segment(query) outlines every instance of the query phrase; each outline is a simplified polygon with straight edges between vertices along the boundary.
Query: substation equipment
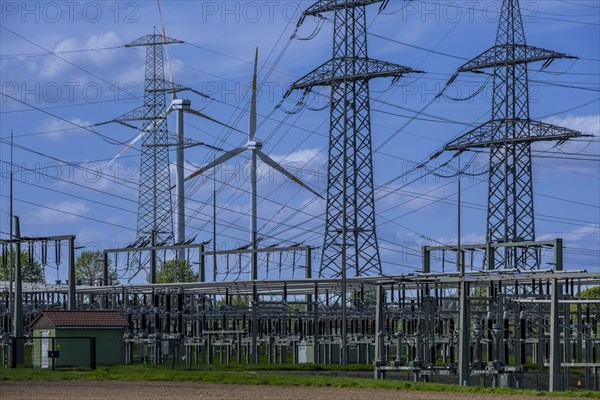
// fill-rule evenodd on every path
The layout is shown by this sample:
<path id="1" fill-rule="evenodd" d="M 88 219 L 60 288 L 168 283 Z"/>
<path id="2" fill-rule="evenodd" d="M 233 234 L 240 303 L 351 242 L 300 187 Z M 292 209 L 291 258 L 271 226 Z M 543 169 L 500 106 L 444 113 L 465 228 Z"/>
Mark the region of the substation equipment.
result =
<path id="1" fill-rule="evenodd" d="M 220 363 L 254 364 L 260 362 L 275 364 L 297 363 L 336 364 L 341 363 L 342 343 L 346 342 L 347 363 L 373 364 L 376 379 L 399 375 L 418 381 L 456 382 L 459 375 L 463 384 L 526 388 L 528 368 L 541 368 L 549 368 L 540 381 L 554 391 L 574 387 L 579 383 L 591 391 L 600 389 L 600 299 L 580 299 L 579 292 L 600 283 L 600 272 L 562 271 L 562 240 L 499 244 L 492 246 L 532 246 L 555 249 L 554 270 L 484 270 L 431 273 L 432 253 L 439 251 L 456 251 L 456 247 L 423 247 L 423 272 L 403 275 L 348 278 L 346 283 L 350 301 L 343 320 L 340 306 L 341 281 L 337 278 L 311 278 L 311 248 L 302 246 L 256 250 L 263 253 L 302 252 L 304 257 L 304 278 L 288 280 L 253 280 L 108 286 L 108 265 L 106 261 L 104 286 L 39 285 L 25 284 L 22 290 L 24 327 L 43 309 L 68 309 L 70 298 L 74 298 L 77 309 L 120 310 L 130 324 L 124 337 L 127 363 L 186 363 L 190 365 Z M 105 250 L 105 261 L 111 252 L 155 253 L 190 248 L 199 249 L 199 277 L 204 280 L 205 258 L 214 254 L 204 251 L 205 244 L 182 245 Z M 12 313 L 7 313 L 8 293 L 3 285 L 1 303 L 3 346 L 8 347 Z M 460 342 L 466 343 L 468 363 L 463 367 L 459 362 Z M 460 251 L 483 250 L 495 254 L 487 245 L 465 245 Z M 218 251 L 222 255 L 247 255 L 248 250 Z M 347 333 L 346 340 L 342 338 L 343 327 Z M 460 329 L 462 322 L 468 329 Z"/>

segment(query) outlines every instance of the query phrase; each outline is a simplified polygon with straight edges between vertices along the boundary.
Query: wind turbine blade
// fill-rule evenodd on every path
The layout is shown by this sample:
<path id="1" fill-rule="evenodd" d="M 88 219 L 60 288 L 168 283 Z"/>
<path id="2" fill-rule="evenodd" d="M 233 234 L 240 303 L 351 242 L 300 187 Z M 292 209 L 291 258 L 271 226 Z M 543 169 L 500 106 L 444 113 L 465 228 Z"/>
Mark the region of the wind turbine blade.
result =
<path id="1" fill-rule="evenodd" d="M 125 122 L 117 120 L 113 121 L 110 121 L 111 123 L 114 122 L 124 126 L 135 130 L 139 130 L 139 127 L 135 126 L 136 125 L 129 124 Z"/>
<path id="2" fill-rule="evenodd" d="M 253 141 L 256 132 L 257 122 L 257 75 L 258 53 L 258 46 L 256 49 L 255 58 L 251 97 L 250 111 L 249 132 L 248 131 L 249 141 Z"/>
<path id="3" fill-rule="evenodd" d="M 104 166 L 101 170 L 102 171 L 111 165 L 124 153 L 130 148 L 138 141 L 143 137 L 144 131 L 142 131 L 116 155 L 113 159 Z"/>
<path id="4" fill-rule="evenodd" d="M 193 109 L 186 109 L 184 111 L 210 121 L 220 125 L 229 129 L 231 129 L 237 132 L 245 134 L 246 133 L 236 128 L 219 121 L 203 113 Z"/>
<path id="5" fill-rule="evenodd" d="M 298 178 L 296 177 L 275 161 L 262 152 L 257 150 L 257 154 L 260 159 L 272 168 L 284 175 L 293 181 L 311 192 L 323 200 L 323 197 L 317 192 L 304 183 Z"/>
<path id="6" fill-rule="evenodd" d="M 196 171 L 184 179 L 184 183 L 194 178 L 215 167 L 220 164 L 221 164 L 238 155 L 247 149 L 245 148 L 238 148 L 228 152 L 215 159 L 215 160 Z M 176 187 L 174 184 L 171 188 L 172 189 Z"/>
<path id="7" fill-rule="evenodd" d="M 168 68 L 170 81 L 174 86 L 174 81 L 173 77 L 171 61 L 169 50 L 167 42 L 167 38 L 163 17 L 160 2 L 160 0 L 157 0 L 157 4 L 159 16 L 161 22 L 162 32 L 167 59 Z M 177 97 L 175 92 L 173 92 L 172 94 L 172 98 L 174 101 Z"/>
<path id="8" fill-rule="evenodd" d="M 119 152 L 114 158 L 101 169 L 101 171 L 108 167 L 113 163 L 124 153 L 130 148 L 138 141 L 148 132 L 156 126 L 156 120 L 153 120 L 151 126 L 146 127 L 146 129 L 142 129 L 138 135 Z M 116 122 L 125 126 L 129 127 L 133 129 L 138 130 L 138 128 L 134 126 L 121 121 L 116 120 L 111 122 Z M 167 114 L 163 114 L 162 118 Z"/>

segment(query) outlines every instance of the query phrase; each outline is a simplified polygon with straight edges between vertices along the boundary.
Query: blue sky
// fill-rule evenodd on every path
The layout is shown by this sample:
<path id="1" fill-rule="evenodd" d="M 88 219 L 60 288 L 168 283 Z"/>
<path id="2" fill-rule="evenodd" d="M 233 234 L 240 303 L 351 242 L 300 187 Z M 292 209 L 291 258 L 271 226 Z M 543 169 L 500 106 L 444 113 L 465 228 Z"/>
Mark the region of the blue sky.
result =
<path id="1" fill-rule="evenodd" d="M 135 239 L 139 147 L 130 150 L 100 176 L 97 172 L 137 133 L 120 125 L 103 125 L 92 132 L 77 127 L 110 120 L 142 105 L 145 54 L 143 50 L 121 47 L 161 25 L 155 1 L 122 2 L 3 2 L 0 35 L 0 81 L 4 95 L 0 100 L 1 166 L 0 229 L 4 238 L 8 230 L 8 136 L 14 131 L 15 213 L 21 217 L 23 235 L 77 234 L 78 245 L 91 249 L 124 246 Z M 473 99 L 457 102 L 442 98 L 432 103 L 417 119 L 410 119 L 431 101 L 459 66 L 494 45 L 500 1 L 391 1 L 381 14 L 377 5 L 369 7 L 369 56 L 427 71 L 425 75 L 407 76 L 393 86 L 385 79 L 372 82 L 372 127 L 379 238 L 385 274 L 412 272 L 420 265 L 418 250 L 422 244 L 456 243 L 456 180 L 418 172 L 389 183 L 476 123 L 483 123 L 490 117 L 491 84 L 485 77 L 464 75 L 450 88 L 449 97 L 465 98 L 485 87 Z M 294 116 L 283 112 L 294 108 L 294 98 L 275 109 L 290 84 L 331 57 L 331 23 L 308 18 L 296 34 L 302 39 L 316 35 L 310 40 L 291 39 L 300 11 L 311 5 L 311 1 L 162 1 L 162 9 L 167 35 L 187 42 L 169 47 L 174 81 L 209 94 L 214 100 L 184 93 L 195 108 L 246 131 L 248 122 L 248 92 L 255 46 L 260 48 L 259 139 L 266 141 L 263 150 L 320 191 L 325 189 L 329 111 L 304 109 Z M 528 44 L 580 56 L 579 60 L 557 60 L 543 72 L 538 64 L 531 66 L 531 117 L 596 135 L 596 139 L 567 143 L 559 147 L 539 145 L 534 146 L 536 234 L 539 239 L 565 238 L 567 267 L 600 271 L 600 145 L 600 7 L 596 1 L 521 1 Z M 241 155 L 216 172 L 187 185 L 188 236 L 200 241 L 211 240 L 213 176 L 218 190 L 219 248 L 234 248 L 248 243 L 249 205 L 247 156 Z M 322 246 L 324 202 L 261 165 L 259 192 L 259 228 L 265 245 L 301 243 Z M 467 179 L 463 186 L 463 243 L 484 241 L 487 189 L 486 174 Z M 230 150 L 246 142 L 245 136 L 189 116 L 186 129 L 188 137 Z M 185 153 L 189 172 L 213 158 L 214 152 L 198 146 Z M 487 154 L 465 154 L 461 159 L 477 174 L 486 168 Z M 46 267 L 48 280 L 65 279 L 64 264 L 60 268 Z M 326 92 L 310 97 L 308 107 L 322 110 Z M 224 271 L 218 279 L 234 279 L 240 268 L 231 259 L 229 276 Z M 288 258 L 282 277 L 300 277 Z M 175 120 L 169 118 L 169 131 L 175 131 Z M 123 280 L 131 278 L 122 267 Z M 447 161 L 449 154 L 432 163 Z M 452 164 L 442 175 L 452 174 Z"/>

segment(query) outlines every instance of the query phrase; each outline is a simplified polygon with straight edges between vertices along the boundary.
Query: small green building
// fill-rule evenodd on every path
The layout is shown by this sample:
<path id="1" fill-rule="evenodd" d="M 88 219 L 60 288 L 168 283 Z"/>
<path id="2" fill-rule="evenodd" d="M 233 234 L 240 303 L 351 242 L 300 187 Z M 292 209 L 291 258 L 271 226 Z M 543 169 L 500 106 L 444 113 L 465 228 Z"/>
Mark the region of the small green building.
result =
<path id="1" fill-rule="evenodd" d="M 90 345 L 90 338 L 94 337 L 96 342 L 95 356 L 97 365 L 107 365 L 122 364 L 124 360 L 124 346 L 123 335 L 129 324 L 117 311 L 58 311 L 48 310 L 40 313 L 31 323 L 31 329 L 33 333 L 33 343 L 32 360 L 34 368 L 44 368 L 77 367 L 90 365 L 90 360 L 92 356 Z"/>

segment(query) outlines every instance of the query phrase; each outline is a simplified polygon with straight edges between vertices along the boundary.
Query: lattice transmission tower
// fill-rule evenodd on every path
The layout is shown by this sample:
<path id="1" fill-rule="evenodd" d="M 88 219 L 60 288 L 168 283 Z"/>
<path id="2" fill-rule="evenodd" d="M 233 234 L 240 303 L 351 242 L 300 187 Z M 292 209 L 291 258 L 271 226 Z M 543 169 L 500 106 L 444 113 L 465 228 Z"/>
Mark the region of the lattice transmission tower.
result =
<path id="1" fill-rule="evenodd" d="M 326 14 L 333 13 L 333 58 L 311 72 L 293 84 L 290 90 L 302 90 L 306 93 L 318 86 L 331 86 L 329 152 L 325 235 L 320 272 L 320 277 L 340 277 L 343 263 L 349 275 L 360 276 L 382 274 L 375 224 L 375 215 L 370 110 L 369 80 L 380 77 L 393 77 L 397 79 L 406 73 L 417 72 L 408 67 L 368 58 L 367 39 L 366 5 L 382 2 L 382 8 L 388 2 L 381 0 L 320 0 L 304 11 L 302 19 L 308 16 L 324 18 Z"/>
<path id="2" fill-rule="evenodd" d="M 457 73 L 466 72 L 481 73 L 488 69 L 493 69 L 493 96 L 491 120 L 446 145 L 444 150 L 461 152 L 472 148 L 489 148 L 489 176 L 487 220 L 487 243 L 535 241 L 535 234 L 531 146 L 533 142 L 548 141 L 562 142 L 572 138 L 584 136 L 579 132 L 530 119 L 529 96 L 528 63 L 543 62 L 543 69 L 556 59 L 574 57 L 553 51 L 527 45 L 519 0 L 503 0 L 495 46 L 460 67 Z M 539 253 L 535 247 L 507 247 L 495 250 L 486 256 L 488 269 L 500 267 L 530 269 L 538 268 L 540 263 Z"/>
<path id="3" fill-rule="evenodd" d="M 174 239 L 173 220 L 173 211 L 171 193 L 169 150 L 169 135 L 167 127 L 166 104 L 166 91 L 173 85 L 165 80 L 164 69 L 163 46 L 183 42 L 175 39 L 165 38 L 157 32 L 144 36 L 126 45 L 126 47 L 146 47 L 146 54 L 144 95 L 144 104 L 139 108 L 114 120 L 116 122 L 127 125 L 141 121 L 141 151 L 138 202 L 137 229 L 137 245 L 153 242 L 158 245 L 172 243 Z"/>

